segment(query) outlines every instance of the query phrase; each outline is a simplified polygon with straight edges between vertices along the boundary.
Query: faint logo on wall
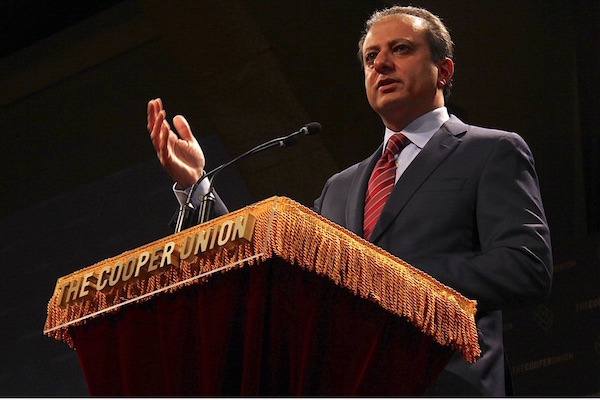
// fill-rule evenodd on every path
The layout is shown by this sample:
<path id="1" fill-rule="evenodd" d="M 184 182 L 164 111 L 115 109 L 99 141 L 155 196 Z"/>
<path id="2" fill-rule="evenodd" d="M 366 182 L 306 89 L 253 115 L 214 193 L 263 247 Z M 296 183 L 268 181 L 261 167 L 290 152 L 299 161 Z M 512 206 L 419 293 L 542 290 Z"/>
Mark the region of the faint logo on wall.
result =
<path id="1" fill-rule="evenodd" d="M 574 354 L 575 353 L 571 352 L 564 353 L 555 355 L 549 355 L 540 359 L 533 360 L 520 364 L 513 366 L 512 371 L 515 374 L 519 374 L 533 371 L 546 368 L 553 367 L 560 364 L 572 364 L 574 360 Z"/>
<path id="2" fill-rule="evenodd" d="M 590 299 L 580 302 L 575 305 L 575 310 L 577 313 L 582 312 L 584 312 L 600 308 L 600 297 Z"/>
<path id="3" fill-rule="evenodd" d="M 533 312 L 533 318 L 540 328 L 546 331 L 550 330 L 553 324 L 554 320 L 554 314 L 551 309 L 544 304 L 539 304 L 541 305 L 537 306 Z"/>
<path id="4" fill-rule="evenodd" d="M 554 273 L 562 272 L 563 271 L 572 269 L 576 267 L 576 262 L 575 260 L 572 260 L 558 264 L 556 264 L 552 267 L 554 267 Z"/>

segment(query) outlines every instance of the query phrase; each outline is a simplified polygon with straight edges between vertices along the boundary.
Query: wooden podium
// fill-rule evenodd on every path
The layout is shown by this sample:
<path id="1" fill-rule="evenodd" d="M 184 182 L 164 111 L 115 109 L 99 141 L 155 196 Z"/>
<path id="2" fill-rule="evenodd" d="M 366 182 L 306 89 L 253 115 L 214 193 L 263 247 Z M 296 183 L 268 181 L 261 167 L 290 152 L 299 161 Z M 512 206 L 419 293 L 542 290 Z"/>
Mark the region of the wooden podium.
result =
<path id="1" fill-rule="evenodd" d="M 49 305 L 44 334 L 65 342 L 76 351 L 92 396 L 413 396 L 423 394 L 456 350 L 471 363 L 480 355 L 475 324 L 476 304 L 415 268 L 287 198 L 273 197 L 219 218 L 98 263 L 59 279 Z"/>

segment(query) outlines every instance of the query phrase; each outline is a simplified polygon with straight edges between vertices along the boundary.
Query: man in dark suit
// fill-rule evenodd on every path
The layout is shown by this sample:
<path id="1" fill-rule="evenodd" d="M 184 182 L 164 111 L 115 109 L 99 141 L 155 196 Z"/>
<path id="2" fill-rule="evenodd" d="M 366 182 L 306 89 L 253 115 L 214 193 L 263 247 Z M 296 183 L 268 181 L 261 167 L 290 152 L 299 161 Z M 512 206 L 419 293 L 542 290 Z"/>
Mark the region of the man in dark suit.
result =
<path id="1" fill-rule="evenodd" d="M 482 355 L 477 362 L 468 365 L 458 354 L 453 358 L 430 390 L 429 395 L 470 395 L 505 396 L 505 362 L 502 333 L 502 309 L 527 305 L 543 300 L 549 293 L 552 277 L 552 262 L 549 232 L 545 217 L 532 155 L 526 143 L 517 134 L 466 125 L 445 109 L 445 96 L 453 76 L 453 45 L 447 30 L 441 21 L 426 10 L 410 7 L 392 7 L 375 13 L 367 22 L 365 32 L 359 43 L 359 55 L 364 67 L 366 92 L 370 105 L 380 116 L 385 127 L 384 143 L 371 157 L 331 177 L 313 208 L 328 219 L 354 232 L 478 302 L 477 324 Z M 183 117 L 174 120 L 182 139 L 178 140 L 167 124 L 160 100 L 151 100 L 148 110 L 148 127 L 160 160 L 182 188 L 188 187 L 202 175 L 204 157 Z M 390 193 L 373 188 L 381 181 L 381 170 L 391 178 Z M 397 143 L 394 147 L 400 153 L 390 155 L 384 150 L 390 141 Z M 390 169 L 379 167 L 382 156 L 389 157 Z"/>

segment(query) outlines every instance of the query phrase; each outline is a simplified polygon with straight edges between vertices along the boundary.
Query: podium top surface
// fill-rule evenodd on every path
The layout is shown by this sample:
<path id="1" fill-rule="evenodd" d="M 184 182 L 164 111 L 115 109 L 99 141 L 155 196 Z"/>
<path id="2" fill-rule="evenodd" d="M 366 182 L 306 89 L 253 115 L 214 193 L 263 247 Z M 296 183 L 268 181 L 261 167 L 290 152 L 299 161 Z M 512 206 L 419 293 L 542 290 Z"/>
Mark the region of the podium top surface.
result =
<path id="1" fill-rule="evenodd" d="M 211 275 L 237 268 L 248 268 L 274 257 L 278 257 L 309 272 L 325 277 L 335 284 L 348 290 L 356 297 L 372 301 L 380 307 L 408 321 L 439 344 L 459 350 L 467 361 L 474 362 L 480 354 L 475 323 L 476 303 L 416 268 L 313 212 L 309 209 L 285 197 L 272 197 L 221 217 L 99 262 L 58 279 L 53 295 L 49 302 L 44 334 L 73 346 L 68 328 L 140 303 L 166 292 L 174 292 L 185 286 L 201 284 L 211 279 Z"/>

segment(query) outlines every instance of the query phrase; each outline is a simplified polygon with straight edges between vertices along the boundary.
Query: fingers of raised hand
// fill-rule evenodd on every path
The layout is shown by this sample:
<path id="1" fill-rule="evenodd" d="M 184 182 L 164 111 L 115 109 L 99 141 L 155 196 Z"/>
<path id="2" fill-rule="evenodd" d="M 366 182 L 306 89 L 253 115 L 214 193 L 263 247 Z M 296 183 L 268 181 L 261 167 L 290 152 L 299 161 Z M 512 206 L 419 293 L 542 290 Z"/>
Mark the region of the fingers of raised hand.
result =
<path id="1" fill-rule="evenodd" d="M 163 111 L 159 112 L 154 119 L 153 125 L 150 131 L 150 137 L 154 147 L 158 151 L 160 146 L 159 146 L 162 139 L 162 131 L 166 125 L 167 130 L 169 129 L 168 124 L 165 119 L 167 114 Z"/>
<path id="2" fill-rule="evenodd" d="M 160 98 L 149 100 L 147 111 L 147 130 L 151 133 L 155 125 L 156 120 L 158 116 L 163 110 L 162 102 Z"/>
<path id="3" fill-rule="evenodd" d="M 156 142 L 153 139 L 153 143 L 155 148 L 159 154 L 159 158 L 163 159 L 169 155 L 168 142 L 172 133 L 170 127 L 169 123 L 164 119 L 164 115 L 160 114 L 162 115 L 158 118 L 156 126 L 158 131 Z"/>

